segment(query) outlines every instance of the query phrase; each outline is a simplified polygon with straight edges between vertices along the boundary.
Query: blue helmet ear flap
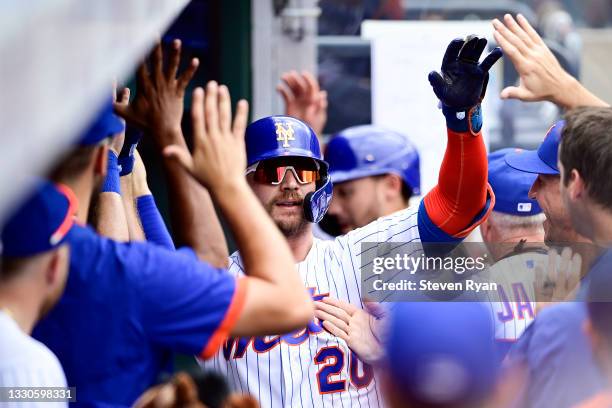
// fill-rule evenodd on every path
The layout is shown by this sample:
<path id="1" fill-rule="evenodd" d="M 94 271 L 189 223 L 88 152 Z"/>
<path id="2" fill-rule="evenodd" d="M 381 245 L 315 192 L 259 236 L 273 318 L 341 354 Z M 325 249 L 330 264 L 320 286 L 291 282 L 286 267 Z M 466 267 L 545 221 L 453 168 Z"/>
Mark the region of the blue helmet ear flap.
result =
<path id="1" fill-rule="evenodd" d="M 329 176 L 324 184 L 314 192 L 310 192 L 305 196 L 303 205 L 305 218 L 310 222 L 317 223 L 323 218 L 328 209 L 332 196 L 333 186 Z"/>

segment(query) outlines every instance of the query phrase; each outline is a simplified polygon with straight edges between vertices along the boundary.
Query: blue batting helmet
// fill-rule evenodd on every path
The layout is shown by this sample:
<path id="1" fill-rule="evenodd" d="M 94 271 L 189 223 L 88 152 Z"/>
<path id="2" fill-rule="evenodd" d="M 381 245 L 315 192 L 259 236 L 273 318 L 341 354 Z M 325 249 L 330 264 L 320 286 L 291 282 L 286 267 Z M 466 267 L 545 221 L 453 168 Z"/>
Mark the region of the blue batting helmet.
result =
<path id="1" fill-rule="evenodd" d="M 317 184 L 317 188 L 314 192 L 308 193 L 304 199 L 304 213 L 307 220 L 316 223 L 322 219 L 328 209 L 332 194 L 332 184 L 329 175 L 329 164 L 323 160 L 317 136 L 311 128 L 300 120 L 286 116 L 273 116 L 260 119 L 250 124 L 246 130 L 247 167 L 260 161 L 273 158 L 284 157 L 304 157 L 314 159 L 319 165 L 321 179 Z"/>
<path id="2" fill-rule="evenodd" d="M 334 183 L 339 183 L 365 177 L 391 173 L 400 176 L 414 196 L 420 194 L 420 180 L 419 157 L 416 147 L 403 135 L 393 131 L 371 125 L 362 125 L 348 128 L 333 136 L 326 148 L 325 159 L 330 164 L 330 175 Z"/>

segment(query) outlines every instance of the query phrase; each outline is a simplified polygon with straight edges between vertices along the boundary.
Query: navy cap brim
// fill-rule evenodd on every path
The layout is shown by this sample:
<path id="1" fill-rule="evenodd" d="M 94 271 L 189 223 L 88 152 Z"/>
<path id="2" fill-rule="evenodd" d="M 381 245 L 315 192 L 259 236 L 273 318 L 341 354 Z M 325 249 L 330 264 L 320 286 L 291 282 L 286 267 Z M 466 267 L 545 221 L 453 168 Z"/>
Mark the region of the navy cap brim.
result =
<path id="1" fill-rule="evenodd" d="M 504 158 L 506 163 L 511 167 L 517 170 L 529 173 L 552 175 L 560 175 L 559 171 L 551 167 L 542 161 L 535 150 L 530 151 L 525 151 L 507 154 Z"/>

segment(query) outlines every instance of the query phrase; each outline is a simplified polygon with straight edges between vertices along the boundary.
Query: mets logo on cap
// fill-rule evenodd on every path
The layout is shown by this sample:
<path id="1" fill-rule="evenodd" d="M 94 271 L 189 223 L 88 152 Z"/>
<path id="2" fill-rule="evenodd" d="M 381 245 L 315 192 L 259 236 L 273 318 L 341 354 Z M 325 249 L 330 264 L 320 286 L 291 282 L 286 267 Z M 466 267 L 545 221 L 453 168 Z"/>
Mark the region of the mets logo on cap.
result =
<path id="1" fill-rule="evenodd" d="M 290 147 L 289 141 L 295 141 L 295 135 L 294 130 L 291 123 L 282 121 L 275 121 L 275 130 L 278 142 L 282 141 L 283 143 L 282 147 Z"/>

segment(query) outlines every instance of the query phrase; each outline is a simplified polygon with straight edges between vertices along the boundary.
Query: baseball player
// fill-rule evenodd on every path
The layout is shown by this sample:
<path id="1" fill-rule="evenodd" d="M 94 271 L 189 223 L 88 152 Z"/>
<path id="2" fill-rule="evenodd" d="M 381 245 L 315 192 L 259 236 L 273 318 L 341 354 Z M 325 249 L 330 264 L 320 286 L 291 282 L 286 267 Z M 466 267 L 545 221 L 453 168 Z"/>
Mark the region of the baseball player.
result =
<path id="1" fill-rule="evenodd" d="M 72 212 L 76 203 L 66 194 L 48 182 L 40 182 L 33 193 L 11 214 L 2 228 L 0 242 L 0 387 L 66 387 L 66 378 L 57 357 L 43 344 L 29 336 L 35 323 L 49 311 L 60 298 L 66 283 L 70 253 L 68 239 L 73 227 Z M 15 403 L 7 406 L 19 405 L 21 396 L 8 394 L 4 389 L 3 398 L 14 398 Z M 57 394 L 56 398 L 68 398 L 71 396 Z M 68 406 L 65 402 L 51 406 Z"/>
<path id="2" fill-rule="evenodd" d="M 248 108 L 245 102 L 240 103 L 232 125 L 228 88 L 210 82 L 205 98 L 202 88 L 194 90 L 192 111 L 195 145 L 194 176 L 205 183 L 228 218 L 245 258 L 248 273 L 246 279 L 236 279 L 223 270 L 198 261 L 195 256 L 168 250 L 158 245 L 144 242 L 121 243 L 103 238 L 85 226 L 75 226 L 70 241 L 72 254 L 66 291 L 58 304 L 36 328 L 34 334 L 56 354 L 63 365 L 69 385 L 79 388 L 79 403 L 93 404 L 131 405 L 143 391 L 156 382 L 159 374 L 171 368 L 173 353 L 178 352 L 206 357 L 214 354 L 227 335 L 261 335 L 303 327 L 312 317 L 312 306 L 307 293 L 298 277 L 287 245 L 245 182 L 242 172 L 244 167 L 244 133 Z M 74 149 L 53 172 L 53 176 L 78 198 L 77 221 L 85 225 L 91 196 L 104 178 L 109 137 L 121 131 L 123 126 L 113 114 L 110 103 L 80 140 L 80 146 Z M 176 140 L 175 150 L 185 142 L 180 132 L 169 140 Z M 252 238 L 251 233 L 266 235 L 266 242 Z"/>
<path id="3" fill-rule="evenodd" d="M 420 179 L 419 156 L 415 146 L 402 134 L 375 125 L 361 125 L 348 128 L 334 135 L 324 149 L 324 158 L 330 167 L 330 174 L 334 188 L 334 192 L 327 215 L 319 224 L 313 225 L 313 236 L 322 239 L 331 239 L 335 236 L 346 233 L 355 228 L 362 227 L 382 216 L 389 215 L 408 206 L 410 198 L 420 194 Z M 327 92 L 320 89 L 317 79 L 307 71 L 300 73 L 291 71 L 282 74 L 282 82 L 277 88 L 285 103 L 285 114 L 306 122 L 319 137 L 327 120 Z"/>
<path id="4" fill-rule="evenodd" d="M 548 258 L 543 242 L 544 238 L 542 224 L 544 217 L 538 203 L 527 195 L 536 177 L 532 174 L 521 172 L 507 165 L 504 158 L 507 153 L 520 154 L 524 150 L 512 148 L 500 149 L 488 155 L 488 179 L 496 197 L 496 205 L 489 218 L 481 224 L 480 229 L 483 240 L 495 262 L 487 272 L 485 280 L 498 283 L 498 302 L 491 302 L 496 326 L 496 339 L 502 355 L 506 352 L 513 342 L 517 340 L 525 329 L 535 318 L 536 308 L 534 287 L 537 269 L 545 270 Z"/>
<path id="5" fill-rule="evenodd" d="M 420 194 L 420 178 L 419 157 L 417 149 L 404 135 L 374 125 L 364 125 L 348 128 L 333 136 L 325 150 L 325 161 L 330 165 L 330 176 L 335 188 L 328 212 L 338 226 L 341 232 L 345 234 L 354 229 L 367 225 L 377 219 L 408 207 L 409 199 Z"/>
<path id="6" fill-rule="evenodd" d="M 536 407 L 570 407 L 601 390 L 602 378 L 594 364 L 587 340 L 583 332 L 583 324 L 586 313 L 584 305 L 576 302 L 565 302 L 545 309 L 539 312 L 535 320 L 511 348 L 507 357 L 509 361 L 524 364 L 528 369 L 528 379 L 521 406 Z M 506 163 L 517 170 L 538 175 L 529 192 L 530 197 L 536 200 L 547 218 L 543 225 L 545 234 L 544 238 L 546 243 L 571 243 L 580 252 L 571 258 L 565 254 L 562 264 L 572 264 L 581 254 L 582 262 L 588 270 L 590 264 L 598 257 L 600 249 L 593 245 L 572 226 L 572 221 L 562 198 L 560 186 L 561 179 L 558 164 L 559 145 L 564 134 L 565 121 L 559 121 L 549 131 L 537 150 L 518 153 L 510 153 L 505 156 Z M 591 268 L 591 272 L 595 269 L 607 272 L 610 268 L 604 263 L 594 262 Z M 554 251 L 548 256 L 558 257 Z"/>
<path id="7" fill-rule="evenodd" d="M 247 162 L 246 179 L 289 242 L 302 281 L 311 292 L 314 301 L 330 295 L 361 308 L 360 269 L 361 242 L 369 241 L 432 242 L 459 242 L 487 216 L 493 202 L 493 196 L 486 182 L 486 154 L 480 131 L 482 123 L 479 104 L 486 88 L 487 71 L 502 55 L 497 48 L 479 64 L 479 59 L 486 45 L 486 39 L 472 37 L 451 41 L 442 64 L 442 75 L 432 72 L 429 80 L 441 102 L 448 129 L 448 145 L 437 186 L 416 206 L 377 220 L 332 241 L 313 240 L 311 223 L 319 221 L 326 211 L 330 201 L 332 188 L 327 163 L 322 158 L 316 135 L 309 127 L 297 119 L 281 116 L 263 118 L 249 125 L 246 132 Z M 375 407 L 381 405 L 381 395 L 377 389 L 372 368 L 362 363 L 341 339 L 324 330 L 318 322 L 313 321 L 304 328 L 288 334 L 264 337 L 231 337 L 213 359 L 202 363 L 204 367 L 223 373 L 235 390 L 252 393 L 263 406 L 362 406 Z M 231 255 L 230 272 L 240 276 L 245 265 L 240 253 Z"/>

